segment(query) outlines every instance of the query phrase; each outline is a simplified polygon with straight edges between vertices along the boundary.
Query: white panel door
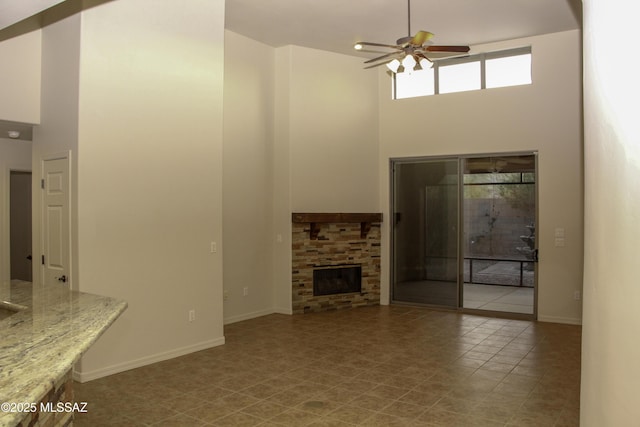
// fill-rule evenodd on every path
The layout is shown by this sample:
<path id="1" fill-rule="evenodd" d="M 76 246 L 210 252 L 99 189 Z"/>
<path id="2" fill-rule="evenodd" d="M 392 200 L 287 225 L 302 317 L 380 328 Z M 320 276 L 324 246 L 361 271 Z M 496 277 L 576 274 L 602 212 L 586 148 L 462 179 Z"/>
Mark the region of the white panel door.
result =
<path id="1" fill-rule="evenodd" d="M 43 202 L 42 206 L 43 230 L 43 253 L 42 262 L 44 270 L 43 279 L 45 285 L 57 284 L 69 286 L 70 262 L 70 207 L 68 158 L 62 158 L 43 161 L 43 177 L 42 186 Z"/>

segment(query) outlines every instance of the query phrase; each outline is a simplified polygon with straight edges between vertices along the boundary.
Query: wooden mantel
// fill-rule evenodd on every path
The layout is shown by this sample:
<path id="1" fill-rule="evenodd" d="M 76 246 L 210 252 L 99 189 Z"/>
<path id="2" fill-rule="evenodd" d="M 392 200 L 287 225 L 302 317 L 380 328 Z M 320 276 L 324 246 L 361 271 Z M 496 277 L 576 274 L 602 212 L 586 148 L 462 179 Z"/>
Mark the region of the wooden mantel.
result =
<path id="1" fill-rule="evenodd" d="M 373 223 L 382 223 L 382 213 L 292 213 L 292 223 L 310 223 L 310 239 L 313 240 L 317 239 L 320 229 L 320 224 L 325 223 L 360 223 L 361 227 L 361 238 L 365 239 Z"/>

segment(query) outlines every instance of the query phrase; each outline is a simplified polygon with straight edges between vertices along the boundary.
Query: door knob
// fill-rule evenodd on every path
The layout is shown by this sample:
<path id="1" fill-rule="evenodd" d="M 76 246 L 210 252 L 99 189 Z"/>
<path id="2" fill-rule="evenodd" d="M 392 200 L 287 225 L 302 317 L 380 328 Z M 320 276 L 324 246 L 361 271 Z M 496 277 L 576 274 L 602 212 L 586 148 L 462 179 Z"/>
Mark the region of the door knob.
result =
<path id="1" fill-rule="evenodd" d="M 62 276 L 57 278 L 58 281 L 65 283 L 67 280 L 66 275 L 62 275 Z"/>

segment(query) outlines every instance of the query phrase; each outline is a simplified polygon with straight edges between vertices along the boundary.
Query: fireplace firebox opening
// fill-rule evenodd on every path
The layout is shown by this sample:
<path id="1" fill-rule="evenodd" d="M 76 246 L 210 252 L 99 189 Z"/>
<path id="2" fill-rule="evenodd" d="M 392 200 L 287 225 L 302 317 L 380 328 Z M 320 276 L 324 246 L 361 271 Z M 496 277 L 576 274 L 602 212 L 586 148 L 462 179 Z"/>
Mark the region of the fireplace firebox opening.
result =
<path id="1" fill-rule="evenodd" d="M 313 273 L 313 295 L 316 296 L 337 294 L 350 293 L 361 293 L 361 284 L 362 270 L 361 265 L 340 265 L 338 266 L 319 266 L 314 268 Z"/>

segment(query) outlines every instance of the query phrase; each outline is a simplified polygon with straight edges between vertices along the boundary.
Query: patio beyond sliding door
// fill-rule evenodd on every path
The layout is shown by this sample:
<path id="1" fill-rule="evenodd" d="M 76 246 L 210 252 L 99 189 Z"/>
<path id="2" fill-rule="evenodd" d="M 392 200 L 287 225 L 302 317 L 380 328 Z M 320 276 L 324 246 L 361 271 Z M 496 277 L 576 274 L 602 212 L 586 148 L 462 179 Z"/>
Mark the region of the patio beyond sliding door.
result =
<path id="1" fill-rule="evenodd" d="M 413 161 L 396 161 L 392 162 L 393 178 L 393 279 L 392 299 L 396 302 L 404 302 L 457 308 L 459 304 L 459 240 L 458 229 L 459 207 L 459 162 L 457 158 Z"/>
<path id="2" fill-rule="evenodd" d="M 535 315 L 535 293 L 537 258 L 536 231 L 536 154 L 523 154 L 506 156 L 474 157 L 462 159 L 463 183 L 463 233 L 462 245 L 464 257 L 464 281 L 462 306 L 467 309 Z"/>
<path id="3" fill-rule="evenodd" d="M 537 155 L 533 152 L 525 154 L 461 156 L 443 158 L 399 159 L 392 160 L 392 302 L 411 303 L 475 311 L 505 312 L 517 316 L 536 317 L 537 255 L 536 229 L 537 221 Z"/>

